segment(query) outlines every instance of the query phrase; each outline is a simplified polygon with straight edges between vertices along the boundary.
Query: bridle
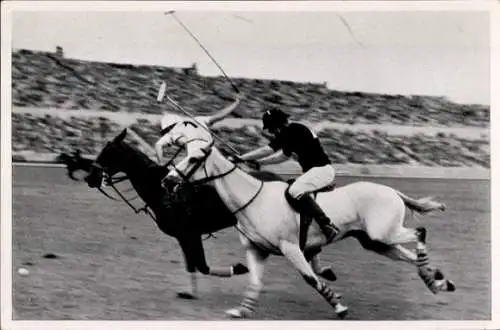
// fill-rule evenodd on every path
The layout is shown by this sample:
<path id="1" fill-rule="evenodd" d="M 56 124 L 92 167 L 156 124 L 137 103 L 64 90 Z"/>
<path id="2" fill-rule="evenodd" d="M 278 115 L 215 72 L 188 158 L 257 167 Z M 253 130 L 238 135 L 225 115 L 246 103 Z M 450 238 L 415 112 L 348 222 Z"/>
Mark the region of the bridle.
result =
<path id="1" fill-rule="evenodd" d="M 156 221 L 156 217 L 150 210 L 148 205 L 146 203 L 143 208 L 138 208 L 133 205 L 131 201 L 136 199 L 140 196 L 138 195 L 129 199 L 127 199 L 119 189 L 114 185 L 129 179 L 129 178 L 126 174 L 119 176 L 109 175 L 107 170 L 98 163 L 94 162 L 92 166 L 100 170 L 102 174 L 102 179 L 106 186 L 111 187 L 120 198 L 119 200 L 111 196 L 105 191 L 102 188 L 102 184 L 97 188 L 100 192 L 108 198 L 112 200 L 120 202 L 120 199 L 124 202 L 137 214 L 143 212 L 149 215 L 152 219 Z M 128 192 L 134 189 L 132 188 L 126 191 Z"/>
<path id="2" fill-rule="evenodd" d="M 123 202 L 124 202 L 137 214 L 142 212 L 148 215 L 156 222 L 158 221 L 147 203 L 141 208 L 135 207 L 131 202 L 139 197 L 139 194 L 132 198 L 127 199 L 122 193 L 115 185 L 115 184 L 131 179 L 125 174 L 119 176 L 109 175 L 109 170 L 95 161 L 92 166 L 100 170 L 102 174 L 102 179 L 105 184 L 113 189 Z M 178 149 L 168 162 L 163 166 L 168 168 L 179 154 L 182 152 L 182 148 L 178 148 Z M 99 191 L 108 198 L 112 200 L 120 202 L 120 200 L 110 196 L 107 192 L 102 189 L 102 183 L 98 188 Z M 135 188 L 129 188 L 126 192 L 133 190 Z"/>
<path id="3" fill-rule="evenodd" d="M 191 158 L 196 160 L 196 162 L 188 172 L 189 173 L 185 174 L 174 165 L 173 168 L 176 172 L 182 179 L 184 184 L 189 184 L 194 186 L 198 185 L 202 185 L 207 183 L 224 177 L 230 174 L 235 171 L 238 167 L 235 163 L 232 168 L 223 173 L 211 176 L 208 175 L 208 171 L 206 167 L 206 161 L 211 154 L 213 149 L 214 141 L 206 148 L 201 149 L 204 154 L 201 158 Z M 260 185 L 257 191 L 250 200 L 235 210 L 230 212 L 234 215 L 240 212 L 246 208 L 255 200 L 262 190 L 264 183 L 261 179 L 260 181 Z M 194 174 L 202 165 L 205 177 L 197 180 L 191 181 L 189 180 Z"/>
<path id="4" fill-rule="evenodd" d="M 196 164 L 192 167 L 186 175 L 175 166 L 172 167 L 184 181 L 185 184 L 198 185 L 204 184 L 224 177 L 230 174 L 235 171 L 238 167 L 235 163 L 232 168 L 225 172 L 217 175 L 209 176 L 206 166 L 206 161 L 212 152 L 213 148 L 213 141 L 208 149 L 202 149 L 204 154 L 203 157 L 196 159 Z M 250 206 L 260 194 L 262 190 L 264 185 L 264 181 L 260 180 L 260 185 L 255 194 L 245 203 L 241 206 L 235 210 L 230 212 L 233 216 Z M 188 181 L 195 172 L 203 163 L 203 170 L 205 174 L 204 178 L 192 181 Z M 235 227 L 238 232 L 252 241 L 252 240 L 244 230 L 240 228 L 237 223 Z M 264 236 L 254 233 L 259 236 L 262 240 L 267 241 L 269 245 L 273 246 Z M 254 242 L 258 246 L 260 245 Z"/>

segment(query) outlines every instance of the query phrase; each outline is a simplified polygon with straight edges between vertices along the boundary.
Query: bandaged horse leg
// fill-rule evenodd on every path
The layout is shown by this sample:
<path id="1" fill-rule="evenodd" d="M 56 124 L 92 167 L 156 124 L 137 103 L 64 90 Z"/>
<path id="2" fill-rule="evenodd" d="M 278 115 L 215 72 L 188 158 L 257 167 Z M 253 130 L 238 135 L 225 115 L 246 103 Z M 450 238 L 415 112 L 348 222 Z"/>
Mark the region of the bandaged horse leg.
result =
<path id="1" fill-rule="evenodd" d="M 249 243 L 246 247 L 247 262 L 250 271 L 249 276 L 250 283 L 244 295 L 244 298 L 238 307 L 226 311 L 226 313 L 229 317 L 236 318 L 243 318 L 250 317 L 255 310 L 259 295 L 262 289 L 262 279 L 264 271 L 264 265 L 268 255 L 267 253 L 263 253 Z"/>
<path id="2" fill-rule="evenodd" d="M 306 282 L 311 286 L 334 308 L 336 315 L 340 318 L 344 318 L 347 314 L 348 308 L 340 303 L 338 296 L 327 284 L 319 279 L 305 258 L 298 244 L 294 244 L 287 241 L 281 241 L 280 248 L 283 254 L 301 274 Z"/>
<path id="3" fill-rule="evenodd" d="M 416 248 L 417 258 L 416 262 L 417 270 L 419 275 L 431 292 L 435 294 L 441 291 L 444 292 L 452 292 L 456 290 L 455 286 L 453 282 L 445 278 L 443 273 L 437 268 L 430 265 L 429 259 L 427 251 L 426 240 L 426 229 L 421 227 L 416 229 L 417 233 L 417 244 Z"/>
<path id="4" fill-rule="evenodd" d="M 228 267 L 220 266 L 214 266 L 210 267 L 209 272 L 208 274 L 212 276 L 221 277 L 232 277 L 232 276 L 245 274 L 249 272 L 248 268 L 244 265 L 240 263 L 238 263 Z"/>
<path id="5" fill-rule="evenodd" d="M 439 269 L 430 265 L 426 242 L 427 231 L 424 227 L 414 228 L 406 228 L 402 227 L 400 230 L 393 234 L 390 240 L 394 245 L 391 245 L 391 249 L 386 252 L 387 256 L 393 259 L 406 261 L 416 266 L 419 275 L 429 289 L 435 294 L 441 291 L 447 292 L 455 290 L 455 286 L 452 281 L 447 280 Z M 416 251 L 414 253 L 404 248 L 399 244 L 411 243 L 416 241 Z"/>
<path id="6" fill-rule="evenodd" d="M 189 274 L 189 281 L 182 290 L 177 293 L 177 297 L 184 299 L 197 299 L 197 279 L 196 275 L 197 267 L 200 262 L 193 245 L 193 240 L 189 240 L 186 238 L 178 238 L 179 243 L 181 247 L 184 257 L 186 265 L 186 269 Z"/>
<path id="7" fill-rule="evenodd" d="M 185 289 L 181 291 L 178 292 L 177 295 L 179 298 L 186 299 L 197 299 L 197 294 L 198 290 L 197 285 L 197 279 L 196 272 L 190 272 L 189 275 L 190 275 L 190 279 L 189 286 Z"/>
<path id="8" fill-rule="evenodd" d="M 384 242 L 372 239 L 365 231 L 359 230 L 350 231 L 346 236 L 350 236 L 356 238 L 364 248 L 394 260 L 407 262 L 417 267 L 418 273 L 428 288 L 434 293 L 441 291 L 454 291 L 455 287 L 453 282 L 445 279 L 442 273 L 439 269 L 430 266 L 425 242 L 426 234 L 425 228 L 409 228 L 401 227 L 398 231 L 392 234 L 390 238 L 384 238 Z M 416 253 L 409 250 L 399 244 L 413 243 L 414 241 L 417 244 Z"/>

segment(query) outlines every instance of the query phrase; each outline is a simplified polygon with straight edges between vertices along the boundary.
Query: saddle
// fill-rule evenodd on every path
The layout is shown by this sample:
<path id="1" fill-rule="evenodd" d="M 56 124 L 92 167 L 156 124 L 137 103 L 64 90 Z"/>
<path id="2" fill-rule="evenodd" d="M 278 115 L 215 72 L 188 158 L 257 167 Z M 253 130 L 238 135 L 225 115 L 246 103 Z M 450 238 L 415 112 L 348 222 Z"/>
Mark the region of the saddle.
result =
<path id="1" fill-rule="evenodd" d="M 336 187 L 336 183 L 332 183 L 332 184 L 326 186 L 322 188 L 312 191 L 312 195 L 313 193 L 316 198 L 317 193 L 325 192 L 329 192 L 334 190 Z M 295 181 L 295 179 L 290 179 L 288 180 L 287 181 L 288 185 L 290 185 L 294 183 Z"/>
<path id="2" fill-rule="evenodd" d="M 301 250 L 304 251 L 306 243 L 308 231 L 313 219 L 308 215 L 300 212 L 295 205 L 295 200 L 289 195 L 288 188 L 285 192 L 285 196 L 289 204 L 295 211 L 299 213 L 300 217 L 299 234 L 299 245 Z M 332 184 L 316 190 L 312 191 L 313 198 L 316 199 L 318 193 L 324 192 L 328 192 L 333 191 L 336 187 L 336 183 L 332 183 Z M 286 181 L 288 182 L 289 186 L 295 182 L 295 179 L 291 179 Z"/>

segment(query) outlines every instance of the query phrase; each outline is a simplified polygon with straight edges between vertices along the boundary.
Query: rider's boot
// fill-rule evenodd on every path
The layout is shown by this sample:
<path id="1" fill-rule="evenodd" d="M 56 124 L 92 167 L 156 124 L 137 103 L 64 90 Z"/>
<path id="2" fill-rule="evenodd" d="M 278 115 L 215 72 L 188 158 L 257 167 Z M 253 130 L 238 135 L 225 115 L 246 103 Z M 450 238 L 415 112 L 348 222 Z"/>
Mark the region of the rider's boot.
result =
<path id="1" fill-rule="evenodd" d="M 326 215 L 321 208 L 316 202 L 314 198 L 309 194 L 305 194 L 297 200 L 300 211 L 310 216 L 317 222 L 319 226 L 326 238 L 328 244 L 332 241 L 338 232 L 338 229 Z"/>

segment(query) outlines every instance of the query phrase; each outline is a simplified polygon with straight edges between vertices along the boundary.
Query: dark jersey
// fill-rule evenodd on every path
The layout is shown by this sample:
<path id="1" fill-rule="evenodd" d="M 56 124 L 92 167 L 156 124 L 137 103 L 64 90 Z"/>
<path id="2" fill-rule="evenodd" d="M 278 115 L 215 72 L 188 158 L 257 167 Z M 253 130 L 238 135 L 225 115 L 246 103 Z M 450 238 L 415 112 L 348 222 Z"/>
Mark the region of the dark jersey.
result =
<path id="1" fill-rule="evenodd" d="M 303 172 L 305 172 L 314 167 L 320 167 L 331 163 L 328 157 L 322 147 L 317 137 L 305 125 L 298 123 L 291 123 L 282 130 L 280 134 L 273 139 L 269 145 L 274 151 L 282 150 L 287 157 L 294 156 L 302 168 Z"/>

